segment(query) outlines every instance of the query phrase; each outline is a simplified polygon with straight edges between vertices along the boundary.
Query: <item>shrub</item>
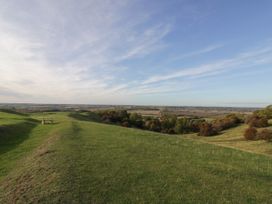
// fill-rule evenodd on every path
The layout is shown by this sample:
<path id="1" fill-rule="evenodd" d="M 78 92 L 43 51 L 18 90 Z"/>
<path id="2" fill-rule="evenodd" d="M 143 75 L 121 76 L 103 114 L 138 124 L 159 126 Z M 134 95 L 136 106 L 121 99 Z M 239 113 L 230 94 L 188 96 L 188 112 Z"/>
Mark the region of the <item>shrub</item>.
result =
<path id="1" fill-rule="evenodd" d="M 172 134 L 174 131 L 175 126 L 177 121 L 177 117 L 175 115 L 167 114 L 162 114 L 162 116 L 160 118 L 161 127 L 161 131 L 164 133 L 168 133 Z"/>
<path id="2" fill-rule="evenodd" d="M 257 129 L 253 127 L 250 127 L 246 129 L 244 133 L 244 136 L 246 140 L 256 140 L 257 138 Z"/>
<path id="3" fill-rule="evenodd" d="M 271 105 L 269 106 L 268 106 L 264 109 L 256 111 L 253 113 L 261 117 L 265 117 L 269 119 L 272 119 L 272 105 Z"/>
<path id="4" fill-rule="evenodd" d="M 123 127 L 130 127 L 129 122 L 125 121 L 121 124 Z"/>
<path id="5" fill-rule="evenodd" d="M 181 118 L 177 120 L 175 126 L 175 132 L 179 134 L 186 133 L 190 132 L 189 126 L 189 122 L 191 122 L 186 118 Z"/>
<path id="6" fill-rule="evenodd" d="M 141 115 L 136 113 L 131 113 L 129 116 L 129 121 L 130 125 L 132 125 L 134 127 L 138 128 L 142 128 L 143 126 L 143 119 Z"/>
<path id="7" fill-rule="evenodd" d="M 239 118 L 234 114 L 229 114 L 231 115 L 228 115 L 224 118 L 218 119 L 212 122 L 212 124 L 215 130 L 219 132 L 220 131 L 228 129 L 236 126 L 240 123 L 241 123 L 241 119 Z"/>
<path id="8" fill-rule="evenodd" d="M 93 121 L 100 122 L 101 121 L 101 117 L 99 116 L 100 115 L 95 112 L 88 112 L 88 119 Z"/>
<path id="9" fill-rule="evenodd" d="M 272 130 L 266 129 L 264 129 L 259 132 L 258 133 L 258 139 L 267 140 L 265 141 L 270 141 L 271 143 L 272 139 Z"/>
<path id="10" fill-rule="evenodd" d="M 203 122 L 200 126 L 200 130 L 198 135 L 201 136 L 212 136 L 217 134 L 217 131 L 213 128 L 212 124 L 205 122 Z"/>
<path id="11" fill-rule="evenodd" d="M 268 119 L 266 117 L 262 117 L 255 114 L 254 114 L 250 116 L 249 116 L 246 121 L 246 122 L 249 126 L 258 128 L 267 127 L 269 126 Z"/>
<path id="12" fill-rule="evenodd" d="M 232 114 L 230 114 L 225 117 L 230 120 L 232 123 L 237 124 L 243 122 L 243 117 L 244 119 L 243 115 L 239 114 L 241 115 Z"/>
<path id="13" fill-rule="evenodd" d="M 203 119 L 192 119 L 190 122 L 190 127 L 192 132 L 199 132 L 200 130 L 200 125 L 204 122 L 206 121 Z"/>
<path id="14" fill-rule="evenodd" d="M 181 134 L 195 132 L 199 132 L 200 128 L 200 124 L 206 121 L 202 119 L 188 118 L 184 118 L 186 117 L 177 119 L 174 129 L 176 133 Z"/>
<path id="15" fill-rule="evenodd" d="M 98 114 L 102 121 L 108 123 L 122 124 L 122 122 L 127 121 L 128 121 L 128 116 L 129 116 L 126 110 L 107 110 L 103 111 L 99 111 Z"/>
<path id="16" fill-rule="evenodd" d="M 160 132 L 161 130 L 161 126 L 160 121 L 156 118 L 151 118 L 153 119 L 148 119 L 146 120 L 144 125 L 145 129 L 152 131 Z"/>

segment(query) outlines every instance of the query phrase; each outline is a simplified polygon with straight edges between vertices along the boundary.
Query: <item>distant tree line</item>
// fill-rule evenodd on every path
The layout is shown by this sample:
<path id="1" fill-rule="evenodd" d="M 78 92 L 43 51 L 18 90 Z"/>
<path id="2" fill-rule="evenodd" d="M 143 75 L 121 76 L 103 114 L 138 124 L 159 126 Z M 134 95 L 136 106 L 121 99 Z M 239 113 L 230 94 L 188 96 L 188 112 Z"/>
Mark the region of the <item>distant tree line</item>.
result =
<path id="1" fill-rule="evenodd" d="M 205 122 L 201 123 L 199 132 L 199 136 L 211 136 L 216 135 L 220 132 L 227 129 L 235 127 L 243 122 L 243 118 L 238 116 L 234 114 L 232 114 L 225 116 L 226 117 L 216 119 L 211 122 Z"/>
<path id="2" fill-rule="evenodd" d="M 269 122 L 272 118 L 272 105 L 264 109 L 256 111 L 252 114 L 246 117 L 245 115 L 231 114 L 209 121 L 202 118 L 196 117 L 177 117 L 177 116 L 165 111 L 163 111 L 159 117 L 143 116 L 137 113 L 130 113 L 125 110 L 104 110 L 92 112 L 85 112 L 87 111 L 71 113 L 70 116 L 76 118 L 80 120 L 90 120 L 104 123 L 120 125 L 119 126 L 136 128 L 169 134 L 175 134 L 198 133 L 199 136 L 213 136 L 218 134 L 222 131 L 235 127 L 243 123 L 248 124 L 249 127 L 245 130 L 244 135 L 245 139 L 250 140 L 256 140 L 260 139 L 268 141 L 272 141 L 272 129 L 268 129 Z"/>
<path id="3" fill-rule="evenodd" d="M 131 127 L 143 129 L 152 131 L 165 133 L 169 134 L 173 134 L 188 133 L 198 132 L 200 125 L 204 120 L 196 118 L 177 118 L 177 116 L 170 114 L 163 114 L 159 117 L 143 116 L 137 113 L 129 113 L 125 110 L 106 110 L 104 111 L 99 111 L 95 113 L 99 116 L 101 122 L 116 124 L 126 127 Z"/>
<path id="4" fill-rule="evenodd" d="M 163 112 L 160 117 L 143 116 L 137 113 L 130 113 L 125 110 L 102 110 L 104 111 L 88 112 L 88 118 L 95 121 L 100 122 L 120 125 L 126 127 L 131 127 L 136 128 L 158 132 L 169 134 L 174 134 L 197 133 L 201 136 L 210 136 L 218 134 L 219 132 L 235 126 L 242 122 L 242 119 L 235 115 L 234 114 L 226 116 L 223 118 L 217 119 L 211 122 L 208 122 L 204 119 L 196 117 L 179 117 L 179 118 L 175 115 Z M 81 116 L 73 116 L 83 119 L 81 114 Z"/>

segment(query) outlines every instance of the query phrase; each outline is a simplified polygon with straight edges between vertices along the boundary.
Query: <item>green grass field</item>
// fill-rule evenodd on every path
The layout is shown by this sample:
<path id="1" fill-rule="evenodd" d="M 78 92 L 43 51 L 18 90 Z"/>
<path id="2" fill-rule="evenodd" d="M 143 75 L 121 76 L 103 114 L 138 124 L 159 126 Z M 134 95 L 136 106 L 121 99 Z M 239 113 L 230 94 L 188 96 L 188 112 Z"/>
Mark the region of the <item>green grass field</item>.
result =
<path id="1" fill-rule="evenodd" d="M 203 142 L 226 147 L 238 149 L 249 152 L 267 155 L 272 157 L 272 144 L 271 142 L 267 142 L 263 140 L 253 141 L 248 141 L 244 139 L 243 135 L 245 130 L 248 126 L 243 124 L 243 125 L 224 131 L 220 134 L 216 136 L 208 137 L 201 137 L 196 135 L 198 134 L 192 134 L 182 135 L 181 137 L 185 138 L 192 139 Z"/>
<path id="2" fill-rule="evenodd" d="M 261 147 L 254 143 L 255 150 L 251 149 L 252 153 L 240 150 L 242 145 L 235 147 L 236 149 L 210 144 L 215 142 L 202 140 L 193 135 L 185 136 L 170 136 L 157 133 L 102 124 L 70 118 L 67 113 L 35 114 L 28 116 L 4 113 L 0 113 L 0 203 L 271 203 L 272 187 L 272 158 L 267 151 L 271 148 L 270 144 L 263 144 L 267 150 L 264 152 L 260 152 Z M 222 135 L 210 139 L 219 140 L 219 137 L 233 138 L 240 137 L 239 128 L 243 129 L 243 126 L 236 129 L 232 129 Z M 39 121 L 43 116 L 53 118 L 57 122 L 52 125 L 41 125 Z"/>

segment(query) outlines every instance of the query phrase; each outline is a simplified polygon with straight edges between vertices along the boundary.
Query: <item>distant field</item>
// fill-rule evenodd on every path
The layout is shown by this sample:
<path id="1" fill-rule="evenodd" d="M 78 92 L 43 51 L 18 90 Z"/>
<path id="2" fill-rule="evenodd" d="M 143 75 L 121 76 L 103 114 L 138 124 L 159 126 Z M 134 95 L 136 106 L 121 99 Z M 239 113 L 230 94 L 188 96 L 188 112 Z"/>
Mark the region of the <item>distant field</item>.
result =
<path id="1" fill-rule="evenodd" d="M 245 109 L 246 110 L 240 109 L 234 109 L 234 110 L 226 108 L 227 109 L 221 108 L 208 108 L 202 107 L 204 108 L 190 107 L 191 108 L 187 107 L 182 108 L 171 108 L 167 109 L 167 112 L 174 114 L 178 116 L 191 116 L 204 117 L 211 118 L 218 117 L 229 114 L 233 113 L 238 114 L 250 114 L 253 113 L 249 110 Z M 164 109 L 162 108 L 160 109 L 133 109 L 128 112 L 135 112 L 145 116 L 158 116 L 160 115 L 160 111 Z"/>
<path id="2" fill-rule="evenodd" d="M 272 177 L 272 157 L 209 144 L 206 142 L 219 144 L 221 139 L 223 143 L 238 144 L 242 142 L 240 133 L 244 127 L 242 126 L 231 130 L 220 136 L 196 140 L 195 135 L 179 136 L 172 136 L 145 131 L 72 119 L 68 117 L 68 113 L 36 114 L 25 116 L 4 113 L 0 113 L 0 203 L 117 203 L 270 203 L 272 191 L 271 185 Z M 41 125 L 39 121 L 44 117 L 54 118 L 55 124 L 51 125 Z M 259 151 L 262 147 L 268 151 L 270 147 L 265 144 L 252 143 L 257 153 L 270 153 Z M 245 144 L 235 147 L 243 149 Z"/>
<path id="3" fill-rule="evenodd" d="M 11 109 L 16 110 L 20 112 L 27 113 L 39 112 L 62 111 L 68 111 L 83 110 L 88 111 L 109 110 L 124 109 L 130 112 L 135 112 L 140 113 L 144 115 L 151 116 L 158 116 L 161 110 L 167 111 L 170 113 L 175 114 L 179 116 L 188 116 L 209 117 L 207 118 L 220 116 L 233 113 L 250 114 L 255 111 L 261 109 L 259 108 L 223 107 L 203 107 L 181 106 L 147 106 L 125 105 L 100 105 L 66 104 L 22 104 L 18 103 L 14 104 L 8 104 L 0 103 L 0 109 L 6 109 L 10 110 Z"/>
<path id="4" fill-rule="evenodd" d="M 145 110 L 137 109 L 135 110 L 131 110 L 127 112 L 132 113 L 136 113 L 140 114 L 144 116 L 159 116 L 160 114 L 160 110 Z"/>

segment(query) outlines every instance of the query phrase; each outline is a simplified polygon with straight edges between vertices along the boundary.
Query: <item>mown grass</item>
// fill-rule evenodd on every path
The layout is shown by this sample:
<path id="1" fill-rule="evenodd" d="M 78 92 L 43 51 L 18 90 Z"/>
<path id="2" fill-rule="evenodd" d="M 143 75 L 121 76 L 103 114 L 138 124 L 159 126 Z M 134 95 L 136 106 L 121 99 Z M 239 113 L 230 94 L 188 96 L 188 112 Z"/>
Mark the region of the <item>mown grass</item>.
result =
<path id="1" fill-rule="evenodd" d="M 270 203 L 272 191 L 271 187 L 272 177 L 272 159 L 268 156 L 255 154 L 181 138 L 180 136 L 171 136 L 145 131 L 73 119 L 69 118 L 63 113 L 58 113 L 53 116 L 59 123 L 51 127 L 54 133 L 48 135 L 48 131 L 36 133 L 36 137 L 28 137 L 29 142 L 36 138 L 41 138 L 39 147 L 32 150 L 31 154 L 17 161 L 17 165 L 0 183 L 0 203 L 12 203 L 16 202 L 27 203 L 148 203 Z M 34 128 L 49 128 L 49 126 L 38 126 Z M 37 113 L 33 118 L 40 118 Z"/>
<path id="2" fill-rule="evenodd" d="M 43 126 L 39 125 L 39 121 L 29 117 L 23 116 L 19 114 L 15 114 L 3 112 L 0 112 L 0 180 L 9 173 L 12 169 L 16 167 L 16 162 L 30 153 L 36 147 L 41 144 L 47 135 L 47 133 L 54 127 L 48 126 Z"/>

